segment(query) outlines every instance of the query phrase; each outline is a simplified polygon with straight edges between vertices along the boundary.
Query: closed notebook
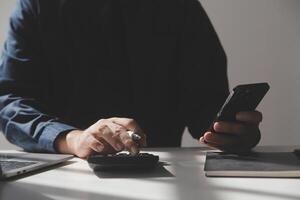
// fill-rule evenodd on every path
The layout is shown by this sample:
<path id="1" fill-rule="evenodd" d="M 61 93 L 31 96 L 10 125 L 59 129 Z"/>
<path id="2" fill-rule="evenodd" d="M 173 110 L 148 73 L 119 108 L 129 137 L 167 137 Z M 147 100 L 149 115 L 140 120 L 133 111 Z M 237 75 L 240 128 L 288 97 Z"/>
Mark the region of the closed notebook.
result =
<path id="1" fill-rule="evenodd" d="M 206 160 L 204 169 L 206 173 L 206 176 L 238 177 L 300 177 L 300 157 L 293 152 L 254 152 L 242 155 L 224 153 L 222 152 L 208 152 L 206 156 Z"/>

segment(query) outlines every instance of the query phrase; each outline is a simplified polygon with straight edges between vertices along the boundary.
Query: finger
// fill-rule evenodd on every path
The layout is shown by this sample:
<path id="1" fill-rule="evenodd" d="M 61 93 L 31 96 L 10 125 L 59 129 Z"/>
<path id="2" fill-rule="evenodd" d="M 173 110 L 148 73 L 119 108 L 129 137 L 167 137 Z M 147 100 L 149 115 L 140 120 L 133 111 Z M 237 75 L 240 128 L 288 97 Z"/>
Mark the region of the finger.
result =
<path id="1" fill-rule="evenodd" d="M 141 135 L 141 139 L 137 141 L 140 146 L 143 147 L 147 147 L 147 139 L 145 134 L 141 133 L 137 133 L 140 137 Z"/>
<path id="2" fill-rule="evenodd" d="M 104 148 L 102 152 L 100 153 L 105 155 L 106 154 L 114 154 L 118 152 L 119 151 L 116 151 L 108 142 L 107 143 L 105 139 L 101 138 L 100 141 L 104 146 Z"/>
<path id="3" fill-rule="evenodd" d="M 125 133 L 120 134 L 120 137 L 122 142 L 125 146 L 125 149 L 129 151 L 131 154 L 135 155 L 139 153 L 139 149 L 137 143 L 134 141 L 132 139 L 127 132 Z"/>
<path id="4" fill-rule="evenodd" d="M 220 147 L 229 146 L 237 144 L 239 140 L 238 140 L 239 138 L 233 135 L 228 135 L 216 133 L 208 132 L 206 132 L 203 137 L 204 137 L 204 140 L 209 144 Z"/>
<path id="5" fill-rule="evenodd" d="M 133 131 L 134 132 L 142 132 L 141 128 L 139 126 L 135 120 L 134 119 L 126 118 L 110 118 L 110 119 L 112 122 L 120 125 L 123 126 L 129 130 Z"/>
<path id="6" fill-rule="evenodd" d="M 120 151 L 123 150 L 124 147 L 122 143 L 120 142 L 119 137 L 116 133 L 115 135 L 114 133 L 107 124 L 109 123 L 107 121 L 106 124 L 103 124 L 98 127 L 98 130 L 92 134 L 98 139 L 99 141 L 101 137 L 102 138 L 113 147 L 116 151 Z"/>
<path id="7" fill-rule="evenodd" d="M 203 136 L 201 137 L 200 138 L 198 142 L 202 144 L 205 144 L 205 141 Z"/>
<path id="8" fill-rule="evenodd" d="M 200 136 L 199 142 L 200 144 L 204 144 L 213 149 L 220 149 L 220 146 L 216 144 L 206 142 L 203 136 L 201 138 Z"/>
<path id="9" fill-rule="evenodd" d="M 212 149 L 215 149 L 222 150 L 219 145 L 217 145 L 210 143 L 206 143 L 204 144 Z"/>
<path id="10" fill-rule="evenodd" d="M 239 123 L 229 122 L 225 122 L 221 121 L 219 122 L 215 122 L 214 125 L 214 130 L 218 133 L 227 133 L 231 134 L 240 135 L 245 132 L 245 125 Z"/>
<path id="11" fill-rule="evenodd" d="M 145 147 L 147 146 L 146 141 L 146 135 L 142 134 L 135 133 L 132 131 L 127 131 L 127 135 L 135 142 L 137 143 L 139 147 Z M 137 136 L 139 137 L 136 137 Z"/>
<path id="12" fill-rule="evenodd" d="M 254 124 L 258 124 L 262 121 L 263 117 L 262 113 L 258 111 L 250 111 L 248 112 L 238 112 L 236 115 L 236 120 L 243 122 Z"/>
<path id="13" fill-rule="evenodd" d="M 199 138 L 198 142 L 201 144 L 208 144 L 207 140 L 206 142 L 203 135 L 202 137 Z"/>
<path id="14" fill-rule="evenodd" d="M 110 120 L 114 123 L 118 124 L 125 127 L 128 130 L 132 131 L 137 134 L 141 136 L 141 140 L 139 141 L 140 145 L 144 147 L 147 146 L 146 134 L 145 133 L 134 119 L 126 118 L 110 118 Z"/>
<path id="15" fill-rule="evenodd" d="M 91 135 L 88 140 L 88 146 L 96 152 L 100 152 L 99 153 L 103 151 L 104 149 L 104 145 L 98 140 L 93 136 Z"/>
<path id="16" fill-rule="evenodd" d="M 113 136 L 117 143 L 118 143 L 117 145 L 123 148 L 120 150 L 123 150 L 125 146 L 120 137 L 120 135 L 125 134 L 127 134 L 127 129 L 124 127 L 118 124 L 111 122 L 113 121 L 108 121 L 110 122 L 107 122 L 108 127 L 111 129 L 114 135 L 115 136 Z"/>

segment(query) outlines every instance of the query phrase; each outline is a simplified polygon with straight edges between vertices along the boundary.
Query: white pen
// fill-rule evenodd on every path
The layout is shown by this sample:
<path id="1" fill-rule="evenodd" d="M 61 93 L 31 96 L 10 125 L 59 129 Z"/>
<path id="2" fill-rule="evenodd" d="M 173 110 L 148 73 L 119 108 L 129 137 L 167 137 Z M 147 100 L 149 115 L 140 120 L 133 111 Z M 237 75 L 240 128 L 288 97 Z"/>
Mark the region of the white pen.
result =
<path id="1" fill-rule="evenodd" d="M 130 136 L 132 140 L 137 141 L 141 139 L 141 136 L 132 131 L 127 131 L 128 135 Z"/>

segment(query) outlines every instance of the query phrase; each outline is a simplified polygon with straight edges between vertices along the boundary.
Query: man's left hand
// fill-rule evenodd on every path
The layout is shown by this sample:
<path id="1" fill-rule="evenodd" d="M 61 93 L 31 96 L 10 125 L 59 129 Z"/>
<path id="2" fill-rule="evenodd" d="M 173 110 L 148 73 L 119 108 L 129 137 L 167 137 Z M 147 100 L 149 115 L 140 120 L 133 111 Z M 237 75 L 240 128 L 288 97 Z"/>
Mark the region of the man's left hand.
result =
<path id="1" fill-rule="evenodd" d="M 217 148 L 224 151 L 239 152 L 243 151 L 247 151 L 251 149 L 259 143 L 261 136 L 259 128 L 259 125 L 262 120 L 262 114 L 257 111 L 250 111 L 248 112 L 240 112 L 236 114 L 236 122 L 231 122 L 219 121 L 214 123 L 213 127 L 214 131 L 208 131 L 199 139 L 200 143 L 204 143 L 212 147 Z"/>

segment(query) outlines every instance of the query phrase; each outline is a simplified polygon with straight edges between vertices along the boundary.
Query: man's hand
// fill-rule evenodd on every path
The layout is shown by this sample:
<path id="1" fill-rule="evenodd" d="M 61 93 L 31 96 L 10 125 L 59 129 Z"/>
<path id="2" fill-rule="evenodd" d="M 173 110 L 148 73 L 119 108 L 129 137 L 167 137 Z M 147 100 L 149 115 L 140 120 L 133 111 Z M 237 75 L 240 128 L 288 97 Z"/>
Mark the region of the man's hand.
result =
<path id="1" fill-rule="evenodd" d="M 256 110 L 251 112 L 241 112 L 237 113 L 236 118 L 237 122 L 222 122 L 224 121 L 215 122 L 213 126 L 214 131 L 210 131 L 205 133 L 200 139 L 200 143 L 204 143 L 212 147 L 220 149 L 220 150 L 236 152 L 247 151 L 257 145 L 261 137 L 259 128 L 259 124 L 262 120 L 262 114 Z"/>
<path id="2" fill-rule="evenodd" d="M 96 152 L 102 154 L 116 153 L 123 150 L 128 150 L 131 154 L 135 154 L 139 153 L 139 148 L 146 146 L 146 136 L 142 130 L 139 126 L 133 119 L 123 118 L 111 118 L 107 119 L 102 119 L 83 131 L 77 130 L 72 131 L 61 137 L 57 139 L 56 144 L 57 150 L 61 153 L 70 153 L 75 155 L 81 158 L 86 158 L 91 154 Z M 128 130 L 132 131 L 140 135 L 142 139 L 138 143 L 132 140 L 132 139 L 127 132 Z"/>

